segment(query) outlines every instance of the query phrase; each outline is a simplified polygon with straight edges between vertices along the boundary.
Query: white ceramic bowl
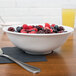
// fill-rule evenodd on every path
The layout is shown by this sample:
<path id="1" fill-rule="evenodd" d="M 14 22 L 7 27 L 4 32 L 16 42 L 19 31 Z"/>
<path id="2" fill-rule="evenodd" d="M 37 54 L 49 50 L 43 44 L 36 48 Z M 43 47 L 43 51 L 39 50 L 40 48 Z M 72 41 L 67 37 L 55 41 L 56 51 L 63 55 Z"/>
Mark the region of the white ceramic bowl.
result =
<path id="1" fill-rule="evenodd" d="M 7 33 L 7 34 L 10 40 L 14 45 L 28 53 L 33 54 L 40 54 L 38 55 L 42 54 L 46 54 L 51 53 L 52 50 L 54 50 L 59 47 L 63 44 L 64 44 L 64 43 L 67 39 L 68 37 L 71 33 L 72 31 L 73 33 L 74 29 L 70 27 L 66 26 L 63 26 L 67 32 L 63 33 L 59 33 L 49 34 L 27 34 L 23 33 L 11 32 L 7 30 L 9 26 L 2 29 Z M 15 28 L 18 26 L 11 26 Z"/>

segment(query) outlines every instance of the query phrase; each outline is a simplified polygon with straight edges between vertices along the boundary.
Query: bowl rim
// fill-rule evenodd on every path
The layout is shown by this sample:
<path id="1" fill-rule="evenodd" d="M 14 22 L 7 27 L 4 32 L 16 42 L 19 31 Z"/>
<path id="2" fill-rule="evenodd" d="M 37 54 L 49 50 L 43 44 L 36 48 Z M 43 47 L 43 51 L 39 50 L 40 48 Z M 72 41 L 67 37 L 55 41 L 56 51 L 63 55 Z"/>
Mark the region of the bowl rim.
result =
<path id="1" fill-rule="evenodd" d="M 57 35 L 61 35 L 71 33 L 74 31 L 74 28 L 68 26 L 60 25 L 57 26 L 63 26 L 64 28 L 68 28 L 72 30 L 69 31 L 65 30 L 68 32 L 58 33 L 46 34 L 35 34 L 23 33 L 13 32 L 6 30 L 10 27 L 18 27 L 15 25 L 10 25 L 12 26 L 7 26 L 3 28 L 3 31 L 7 33 L 18 35 L 22 35 L 31 36 L 50 36 Z M 20 26 L 22 25 L 17 25 Z"/>

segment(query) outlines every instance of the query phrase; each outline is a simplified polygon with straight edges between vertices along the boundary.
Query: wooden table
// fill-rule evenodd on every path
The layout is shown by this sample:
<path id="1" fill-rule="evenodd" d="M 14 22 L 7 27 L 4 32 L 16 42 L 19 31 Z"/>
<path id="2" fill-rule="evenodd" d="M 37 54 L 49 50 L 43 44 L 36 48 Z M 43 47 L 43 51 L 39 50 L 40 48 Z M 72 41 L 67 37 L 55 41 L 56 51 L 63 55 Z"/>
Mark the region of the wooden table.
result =
<path id="1" fill-rule="evenodd" d="M 73 35 L 69 37 L 69 38 L 63 46 L 57 50 L 52 54 L 46 55 L 46 56 L 48 60 L 49 61 L 43 62 L 28 62 L 28 64 L 38 67 L 41 69 L 41 72 L 37 74 L 33 74 L 25 70 L 18 65 L 14 63 L 6 64 L 0 64 L 0 76 L 76 76 L 76 30 L 75 30 Z M 14 46 L 9 40 L 7 36 L 6 35 L 6 34 L 1 35 L 1 30 L 0 32 L 0 47 L 13 46 Z"/>

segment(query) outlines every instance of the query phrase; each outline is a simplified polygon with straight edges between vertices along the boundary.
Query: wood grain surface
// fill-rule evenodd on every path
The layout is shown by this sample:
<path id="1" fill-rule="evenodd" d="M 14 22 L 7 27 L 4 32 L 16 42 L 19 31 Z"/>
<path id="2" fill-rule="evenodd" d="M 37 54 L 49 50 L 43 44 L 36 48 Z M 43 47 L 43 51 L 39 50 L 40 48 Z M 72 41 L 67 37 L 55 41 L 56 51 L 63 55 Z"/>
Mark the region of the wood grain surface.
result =
<path id="1" fill-rule="evenodd" d="M 55 50 L 52 54 L 46 55 L 48 61 L 44 62 L 28 62 L 28 64 L 38 67 L 41 69 L 41 72 L 37 74 L 33 74 L 25 70 L 15 63 L 4 64 L 0 64 L 0 76 L 76 76 L 76 30 L 75 28 L 74 34 L 70 36 L 63 46 Z M 6 34 L 2 34 L 2 31 L 0 31 L 0 48 L 5 47 L 14 46 L 9 40 Z"/>

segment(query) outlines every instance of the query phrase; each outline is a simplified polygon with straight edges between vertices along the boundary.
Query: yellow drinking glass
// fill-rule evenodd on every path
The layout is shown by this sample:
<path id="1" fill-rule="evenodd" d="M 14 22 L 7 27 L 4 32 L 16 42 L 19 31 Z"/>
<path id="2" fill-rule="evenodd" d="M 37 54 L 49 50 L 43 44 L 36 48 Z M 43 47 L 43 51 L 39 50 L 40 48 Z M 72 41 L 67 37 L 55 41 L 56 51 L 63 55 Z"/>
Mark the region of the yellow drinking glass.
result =
<path id="1" fill-rule="evenodd" d="M 63 25 L 68 26 L 74 28 L 75 18 L 75 9 L 62 9 L 62 23 Z"/>

